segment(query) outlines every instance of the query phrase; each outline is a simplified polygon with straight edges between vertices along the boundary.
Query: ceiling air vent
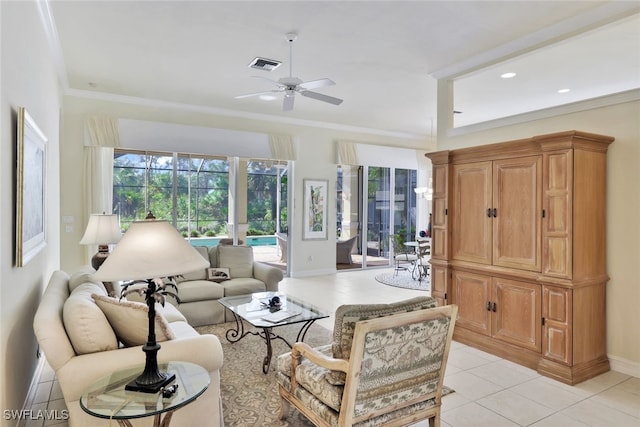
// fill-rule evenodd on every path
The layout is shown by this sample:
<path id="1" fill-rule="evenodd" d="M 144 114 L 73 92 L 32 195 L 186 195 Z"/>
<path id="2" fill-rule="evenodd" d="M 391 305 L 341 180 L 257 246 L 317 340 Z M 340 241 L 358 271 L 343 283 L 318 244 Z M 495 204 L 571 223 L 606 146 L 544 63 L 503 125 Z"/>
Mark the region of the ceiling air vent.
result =
<path id="1" fill-rule="evenodd" d="M 258 57 L 257 57 L 253 60 L 252 60 L 248 66 L 255 69 L 263 70 L 271 72 L 272 71 L 279 67 L 282 63 L 279 61 Z"/>

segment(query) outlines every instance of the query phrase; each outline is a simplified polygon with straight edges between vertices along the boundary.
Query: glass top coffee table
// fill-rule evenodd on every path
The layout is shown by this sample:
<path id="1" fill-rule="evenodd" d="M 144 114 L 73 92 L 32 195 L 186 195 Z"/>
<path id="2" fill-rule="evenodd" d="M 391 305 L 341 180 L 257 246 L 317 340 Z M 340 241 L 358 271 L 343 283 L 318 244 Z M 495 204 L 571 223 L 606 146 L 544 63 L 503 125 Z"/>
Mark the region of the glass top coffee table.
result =
<path id="1" fill-rule="evenodd" d="M 267 354 L 263 361 L 262 371 L 267 374 L 272 357 L 272 340 L 279 339 L 286 343 L 291 348 L 291 343 L 281 336 L 273 332 L 274 328 L 287 325 L 296 324 L 302 324 L 296 338 L 296 342 L 303 341 L 307 331 L 316 320 L 329 317 L 329 314 L 308 303 L 278 292 L 261 292 L 252 294 L 219 298 L 218 302 L 227 308 L 233 313 L 235 320 L 235 328 L 227 330 L 226 337 L 229 342 L 236 343 L 249 334 L 258 336 L 264 339 L 267 347 Z M 275 296 L 279 297 L 281 305 L 277 310 L 269 307 L 269 302 Z M 260 332 L 245 330 L 245 321 L 252 326 L 261 330 Z"/>

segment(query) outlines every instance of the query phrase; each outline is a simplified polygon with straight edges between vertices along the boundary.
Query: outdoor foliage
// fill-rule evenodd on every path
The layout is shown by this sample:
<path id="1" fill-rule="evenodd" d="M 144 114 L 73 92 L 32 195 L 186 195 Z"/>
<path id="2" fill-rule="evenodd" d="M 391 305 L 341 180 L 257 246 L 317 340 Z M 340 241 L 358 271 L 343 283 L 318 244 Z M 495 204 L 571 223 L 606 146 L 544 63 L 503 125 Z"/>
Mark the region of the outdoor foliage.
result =
<path id="1" fill-rule="evenodd" d="M 229 210 L 229 165 L 227 160 L 198 156 L 129 152 L 117 150 L 114 159 L 114 182 L 113 211 L 120 215 L 121 224 L 125 230 L 130 222 L 144 218 L 148 211 L 152 211 L 156 218 L 170 220 L 185 237 L 189 234 L 193 237 L 226 235 Z M 247 218 L 249 225 L 249 235 L 275 234 L 277 218 L 276 199 L 279 169 L 266 162 L 248 162 L 247 193 Z M 283 180 L 282 199 L 286 205 L 286 180 Z M 282 209 L 280 219 L 286 223 L 286 209 Z"/>

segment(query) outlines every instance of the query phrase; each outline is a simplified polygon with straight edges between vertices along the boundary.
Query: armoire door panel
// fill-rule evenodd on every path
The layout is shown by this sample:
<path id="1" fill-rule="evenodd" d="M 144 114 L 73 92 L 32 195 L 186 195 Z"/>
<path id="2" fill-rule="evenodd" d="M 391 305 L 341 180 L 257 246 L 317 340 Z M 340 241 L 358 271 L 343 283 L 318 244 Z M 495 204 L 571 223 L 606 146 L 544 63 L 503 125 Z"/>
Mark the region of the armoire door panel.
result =
<path id="1" fill-rule="evenodd" d="M 543 154 L 543 210 L 545 214 L 542 221 L 542 273 L 546 275 L 563 278 L 572 278 L 572 265 L 573 249 L 571 244 L 572 236 L 572 194 L 573 181 L 572 177 L 573 151 L 569 150 L 556 151 Z"/>
<path id="2" fill-rule="evenodd" d="M 456 324 L 468 329 L 490 336 L 490 329 L 491 323 L 490 319 L 491 313 L 487 308 L 487 303 L 489 303 L 491 278 L 487 276 L 464 272 L 454 271 L 452 275 L 454 300 L 453 303 L 458 305 L 459 309 Z"/>
<path id="3" fill-rule="evenodd" d="M 447 284 L 447 268 L 442 267 L 438 266 L 431 266 L 431 296 L 437 301 L 439 305 L 448 305 Z"/>
<path id="4" fill-rule="evenodd" d="M 493 278 L 492 295 L 492 302 L 495 302 L 495 310 L 492 321 L 492 336 L 502 340 L 537 352 L 541 350 L 541 285 L 504 279 Z"/>
<path id="5" fill-rule="evenodd" d="M 564 288 L 548 286 L 543 286 L 542 293 L 542 315 L 544 319 L 543 334 L 543 344 L 542 353 L 544 357 L 566 364 L 570 364 L 572 360 L 572 309 L 573 305 L 572 296 L 572 291 Z"/>
<path id="6" fill-rule="evenodd" d="M 481 162 L 477 163 L 454 165 L 453 170 L 453 183 L 452 187 L 453 207 L 454 212 L 452 230 L 452 259 L 487 264 L 491 264 L 491 219 L 487 210 L 491 208 L 491 177 L 492 173 L 491 162 Z"/>
<path id="7" fill-rule="evenodd" d="M 504 267 L 509 267 L 533 271 L 540 271 L 541 261 L 540 233 L 542 170 L 542 156 L 530 156 L 526 157 L 493 161 L 493 264 Z"/>
<path id="8" fill-rule="evenodd" d="M 432 207 L 432 223 L 431 236 L 432 240 L 431 257 L 438 259 L 445 259 L 448 255 L 448 178 L 449 165 L 433 165 L 433 184 Z"/>

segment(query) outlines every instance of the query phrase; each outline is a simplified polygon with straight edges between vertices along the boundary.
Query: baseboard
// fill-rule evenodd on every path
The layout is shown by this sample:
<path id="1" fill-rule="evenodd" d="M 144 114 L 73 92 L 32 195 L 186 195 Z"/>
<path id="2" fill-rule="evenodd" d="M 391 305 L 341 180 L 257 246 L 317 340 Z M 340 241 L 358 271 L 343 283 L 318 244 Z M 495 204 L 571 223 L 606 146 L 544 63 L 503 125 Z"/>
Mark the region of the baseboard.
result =
<path id="1" fill-rule="evenodd" d="M 296 271 L 297 272 L 290 271 L 290 277 L 295 278 L 307 277 L 327 275 L 332 275 L 336 274 L 337 270 L 336 268 L 331 268 L 327 269 L 318 270 Z"/>
<path id="2" fill-rule="evenodd" d="M 640 378 L 640 363 L 621 358 L 613 355 L 608 355 L 611 370 L 618 372 L 638 378 Z"/>
<path id="3" fill-rule="evenodd" d="M 39 359 L 35 370 L 32 377 L 23 405 L 23 413 L 31 408 L 33 404 L 33 400 L 35 399 L 37 390 L 44 367 L 45 359 L 44 354 L 41 353 L 41 355 Z M 25 421 L 21 418 L 17 423 L 16 426 L 22 426 Z"/>

